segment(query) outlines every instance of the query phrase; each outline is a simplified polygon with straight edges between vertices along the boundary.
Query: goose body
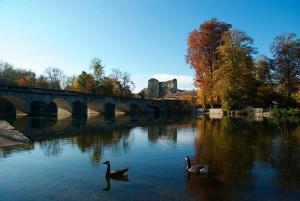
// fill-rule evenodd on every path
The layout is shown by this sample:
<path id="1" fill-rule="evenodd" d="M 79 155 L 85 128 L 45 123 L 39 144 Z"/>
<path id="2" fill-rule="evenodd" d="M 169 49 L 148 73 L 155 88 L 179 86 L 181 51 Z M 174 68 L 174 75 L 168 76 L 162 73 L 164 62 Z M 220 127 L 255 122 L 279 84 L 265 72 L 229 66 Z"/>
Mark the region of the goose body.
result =
<path id="1" fill-rule="evenodd" d="M 191 159 L 187 156 L 186 155 L 185 159 L 187 162 L 186 171 L 190 172 L 191 173 L 206 174 L 208 171 L 208 165 L 193 165 L 192 167 L 190 160 Z"/>
<path id="2" fill-rule="evenodd" d="M 104 161 L 106 162 L 102 163 L 107 165 L 107 168 L 105 176 L 108 177 L 122 177 L 126 174 L 124 173 L 127 173 L 129 169 L 128 167 L 121 169 L 119 169 L 111 171 L 110 168 L 110 162 L 108 161 Z"/>

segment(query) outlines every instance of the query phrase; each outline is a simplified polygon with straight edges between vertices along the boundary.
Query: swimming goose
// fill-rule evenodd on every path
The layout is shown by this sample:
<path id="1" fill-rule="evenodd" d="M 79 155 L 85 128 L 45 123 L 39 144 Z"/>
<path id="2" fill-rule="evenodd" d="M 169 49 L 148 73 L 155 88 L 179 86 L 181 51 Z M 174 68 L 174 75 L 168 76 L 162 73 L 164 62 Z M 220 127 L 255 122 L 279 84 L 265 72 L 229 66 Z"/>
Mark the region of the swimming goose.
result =
<path id="1" fill-rule="evenodd" d="M 191 173 L 195 173 L 206 174 L 208 171 L 208 165 L 195 165 L 191 166 L 190 158 L 187 156 L 186 155 L 185 159 L 187 162 L 186 170 Z"/>
<path id="2" fill-rule="evenodd" d="M 124 175 L 129 169 L 128 167 L 123 169 L 113 170 L 115 171 L 110 171 L 110 163 L 109 161 L 105 161 L 105 162 L 101 164 L 106 164 L 107 166 L 107 168 L 105 176 L 108 177 L 112 177 L 110 178 L 117 177 L 123 177 Z"/>

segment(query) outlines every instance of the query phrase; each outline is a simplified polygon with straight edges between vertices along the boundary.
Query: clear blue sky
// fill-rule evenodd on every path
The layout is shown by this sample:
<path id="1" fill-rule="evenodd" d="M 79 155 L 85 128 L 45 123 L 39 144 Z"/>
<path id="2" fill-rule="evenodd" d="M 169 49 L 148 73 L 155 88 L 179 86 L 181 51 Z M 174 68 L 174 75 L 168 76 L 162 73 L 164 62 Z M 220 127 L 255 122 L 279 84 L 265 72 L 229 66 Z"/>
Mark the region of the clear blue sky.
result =
<path id="1" fill-rule="evenodd" d="M 270 55 L 269 46 L 275 36 L 284 32 L 294 32 L 300 38 L 300 0 L 294 0 L 198 0 L 100 0 L 96 1 L 88 0 L 8 0 L 0 0 L 0 60 L 9 62 L 18 67 L 31 69 L 40 74 L 49 66 L 59 67 L 68 75 L 78 74 L 83 70 L 88 70 L 88 63 L 92 57 L 100 57 L 106 66 L 106 74 L 110 73 L 111 68 L 118 68 L 127 71 L 131 74 L 136 85 L 137 91 L 147 85 L 147 80 L 154 76 L 160 79 L 179 77 L 179 88 L 192 88 L 192 78 L 194 73 L 185 62 L 184 56 L 186 52 L 186 40 L 189 32 L 196 28 L 204 21 L 214 17 L 231 24 L 236 28 L 246 31 L 254 40 L 259 53 Z"/>

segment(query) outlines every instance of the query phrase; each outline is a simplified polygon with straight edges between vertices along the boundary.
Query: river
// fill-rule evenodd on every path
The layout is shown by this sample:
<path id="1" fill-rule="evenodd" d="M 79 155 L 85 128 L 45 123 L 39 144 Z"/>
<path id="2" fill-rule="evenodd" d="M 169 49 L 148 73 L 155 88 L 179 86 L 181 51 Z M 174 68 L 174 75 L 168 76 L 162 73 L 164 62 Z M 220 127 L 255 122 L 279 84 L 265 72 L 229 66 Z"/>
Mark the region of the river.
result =
<path id="1" fill-rule="evenodd" d="M 74 119 L 68 118 L 60 119 L 19 117 L 15 119 L 9 119 L 10 123 L 34 142 L 29 145 L 0 147 L 0 200 L 32 201 L 63 200 L 163 200 L 198 200 L 205 201 L 234 200 L 238 201 L 255 200 L 300 200 L 300 125 L 297 119 L 284 120 L 266 119 L 255 120 L 246 118 L 242 119 L 225 118 L 219 119 L 197 118 L 187 115 L 172 115 L 168 116 L 123 116 L 107 119 L 97 116 L 86 119 Z M 108 159 L 112 165 L 112 169 L 129 166 L 128 178 L 121 180 L 105 179 L 106 166 L 101 163 Z M 192 164 L 209 164 L 208 175 L 188 175 L 185 170 L 185 155 L 191 156 Z"/>

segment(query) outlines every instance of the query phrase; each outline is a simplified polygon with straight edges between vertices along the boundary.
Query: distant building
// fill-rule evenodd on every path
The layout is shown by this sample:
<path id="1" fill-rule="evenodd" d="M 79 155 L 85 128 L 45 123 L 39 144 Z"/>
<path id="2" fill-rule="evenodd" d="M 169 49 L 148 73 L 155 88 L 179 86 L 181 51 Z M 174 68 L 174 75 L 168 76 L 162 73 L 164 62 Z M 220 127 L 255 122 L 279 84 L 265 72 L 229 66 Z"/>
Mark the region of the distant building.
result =
<path id="1" fill-rule="evenodd" d="M 170 80 L 165 82 L 160 82 L 156 79 L 152 78 L 153 79 L 148 80 L 148 90 L 147 88 L 148 93 L 148 97 L 151 98 L 160 98 L 165 96 L 170 93 L 177 93 L 178 88 L 177 87 L 177 79 Z"/>

